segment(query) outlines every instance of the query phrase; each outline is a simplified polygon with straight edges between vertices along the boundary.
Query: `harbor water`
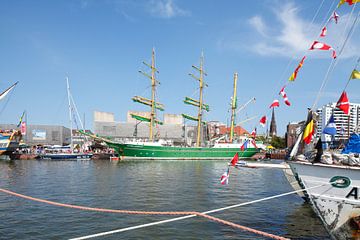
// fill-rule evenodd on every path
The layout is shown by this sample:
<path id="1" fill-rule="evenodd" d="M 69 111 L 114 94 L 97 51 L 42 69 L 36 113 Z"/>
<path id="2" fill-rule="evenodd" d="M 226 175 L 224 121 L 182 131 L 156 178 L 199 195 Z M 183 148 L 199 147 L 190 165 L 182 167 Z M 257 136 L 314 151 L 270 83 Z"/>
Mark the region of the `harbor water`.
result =
<path id="1" fill-rule="evenodd" d="M 282 171 L 278 169 L 237 169 L 231 168 L 229 185 L 221 185 L 219 179 L 227 168 L 227 161 L 126 161 L 112 162 L 103 160 L 93 161 L 45 161 L 29 160 L 27 161 L 0 161 L 0 187 L 22 194 L 58 202 L 93 207 L 116 209 L 155 211 L 195 211 L 202 212 L 292 191 Z M 150 216 L 92 212 L 48 205 L 19 198 L 0 192 L 0 239 L 68 239 L 173 218 L 175 216 Z M 294 194 L 283 197 L 211 214 L 216 217 L 259 230 L 293 239 L 329 239 L 329 236 L 319 220 L 308 205 L 298 195 Z M 211 221 L 204 218 L 194 217 L 187 219 L 105 236 L 96 239 L 268 239 L 263 237 Z"/>

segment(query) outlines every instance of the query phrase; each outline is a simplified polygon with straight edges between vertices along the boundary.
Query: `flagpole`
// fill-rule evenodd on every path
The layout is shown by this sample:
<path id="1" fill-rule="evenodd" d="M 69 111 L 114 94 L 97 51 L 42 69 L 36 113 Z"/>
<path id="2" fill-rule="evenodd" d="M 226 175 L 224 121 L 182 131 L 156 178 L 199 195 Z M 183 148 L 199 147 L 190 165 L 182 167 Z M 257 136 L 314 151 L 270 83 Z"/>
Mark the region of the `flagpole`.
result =
<path id="1" fill-rule="evenodd" d="M 26 145 L 27 143 L 27 112 L 25 109 L 25 122 L 26 126 L 25 131 L 25 136 L 24 139 Z"/>

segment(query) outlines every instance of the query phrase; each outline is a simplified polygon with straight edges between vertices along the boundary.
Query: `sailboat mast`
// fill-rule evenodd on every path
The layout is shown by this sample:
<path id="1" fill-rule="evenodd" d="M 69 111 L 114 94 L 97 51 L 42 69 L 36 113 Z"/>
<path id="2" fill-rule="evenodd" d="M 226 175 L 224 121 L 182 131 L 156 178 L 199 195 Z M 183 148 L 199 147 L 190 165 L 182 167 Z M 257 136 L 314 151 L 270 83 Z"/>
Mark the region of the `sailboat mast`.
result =
<path id="1" fill-rule="evenodd" d="M 155 100 L 156 83 L 155 74 L 156 69 L 155 66 L 155 51 L 153 47 L 152 51 L 151 70 L 151 80 L 152 92 L 151 105 L 150 124 L 149 140 L 152 142 L 154 137 L 154 125 L 156 117 Z"/>
<path id="2" fill-rule="evenodd" d="M 200 147 L 201 141 L 201 126 L 202 122 L 203 104 L 203 86 L 204 88 L 203 75 L 204 75 L 203 66 L 204 56 L 202 52 L 202 55 L 200 59 L 200 64 L 199 71 L 200 75 L 199 80 L 199 103 L 198 118 L 197 135 L 197 139 L 196 146 L 199 147 Z"/>
<path id="3" fill-rule="evenodd" d="M 70 96 L 70 90 L 69 81 L 68 77 L 66 77 L 67 87 L 68 104 L 69 109 L 69 113 L 70 129 L 70 148 L 72 154 L 73 151 L 73 134 L 72 117 L 72 112 Z"/>
<path id="4" fill-rule="evenodd" d="M 233 92 L 232 103 L 231 107 L 232 111 L 231 116 L 230 136 L 230 140 L 231 144 L 233 142 L 234 130 L 235 120 L 237 104 L 236 93 L 237 95 L 237 84 L 238 74 L 236 73 L 234 73 L 234 77 Z"/>

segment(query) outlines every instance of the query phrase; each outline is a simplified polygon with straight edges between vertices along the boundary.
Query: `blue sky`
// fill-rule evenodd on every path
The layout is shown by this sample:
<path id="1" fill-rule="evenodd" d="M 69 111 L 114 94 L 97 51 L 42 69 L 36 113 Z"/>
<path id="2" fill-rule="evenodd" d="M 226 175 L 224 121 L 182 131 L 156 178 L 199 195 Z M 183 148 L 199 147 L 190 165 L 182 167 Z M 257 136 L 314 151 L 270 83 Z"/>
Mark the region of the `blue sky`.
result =
<path id="1" fill-rule="evenodd" d="M 137 70 L 145 70 L 141 61 L 150 62 L 152 47 L 156 52 L 156 64 L 159 71 L 158 78 L 161 83 L 158 89 L 158 100 L 166 106 L 166 113 L 182 113 L 195 114 L 195 110 L 182 102 L 185 95 L 196 97 L 197 82 L 187 74 L 193 73 L 191 65 L 198 65 L 202 50 L 205 57 L 205 69 L 208 74 L 205 80 L 209 86 L 205 91 L 205 102 L 210 105 L 211 111 L 206 114 L 206 119 L 228 122 L 234 72 L 239 72 L 238 89 L 238 101 L 240 106 L 253 96 L 258 100 L 238 114 L 238 121 L 257 115 L 256 119 L 243 125 L 249 131 L 258 124 L 261 115 L 269 114 L 269 106 L 275 98 L 279 99 L 281 106 L 275 110 L 279 133 L 284 134 L 288 122 L 305 120 L 306 108 L 312 106 L 332 59 L 329 51 L 307 51 L 313 40 L 317 39 L 321 28 L 339 0 L 276 1 L 272 0 L 245 1 L 229 0 L 224 1 L 128 0 L 117 0 L 27 1 L 0 1 L 0 88 L 5 89 L 16 81 L 20 83 L 10 95 L 0 103 L 0 123 L 16 123 L 24 109 L 28 112 L 28 124 L 56 124 L 69 126 L 67 105 L 65 76 L 69 76 L 72 94 L 81 115 L 85 115 L 87 128 L 92 128 L 93 111 L 113 112 L 117 121 L 125 121 L 127 110 L 148 110 L 143 106 L 132 102 L 131 97 L 135 95 L 150 96 L 150 81 L 140 74 Z M 317 106 L 337 100 L 359 56 L 359 25 L 357 24 L 342 53 L 337 60 L 335 69 L 331 73 Z M 359 11 L 359 6 L 351 7 L 343 4 L 338 11 L 341 20 L 337 25 L 332 22 L 328 26 L 328 36 L 320 40 L 332 46 L 339 52 L 349 28 Z M 308 56 L 297 80 L 285 88 L 292 107 L 286 107 L 278 93 L 304 54 Z M 351 102 L 360 102 L 360 81 L 354 81 L 349 85 L 348 94 Z M 259 126 L 259 132 L 265 131 Z"/>

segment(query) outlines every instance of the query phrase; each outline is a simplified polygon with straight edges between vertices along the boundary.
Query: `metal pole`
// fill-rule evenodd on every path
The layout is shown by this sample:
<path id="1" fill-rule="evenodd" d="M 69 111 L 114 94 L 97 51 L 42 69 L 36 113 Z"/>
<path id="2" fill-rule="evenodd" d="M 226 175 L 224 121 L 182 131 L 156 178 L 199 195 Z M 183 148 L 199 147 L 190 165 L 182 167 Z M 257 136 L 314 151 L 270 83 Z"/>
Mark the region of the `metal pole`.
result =
<path id="1" fill-rule="evenodd" d="M 72 154 L 73 152 L 73 138 L 72 133 L 73 129 L 72 122 L 72 111 L 70 97 L 70 90 L 69 81 L 68 77 L 66 77 L 67 87 L 68 102 L 69 112 L 70 129 L 70 138 L 71 136 L 70 143 L 70 148 Z"/>
<path id="2" fill-rule="evenodd" d="M 234 131 L 235 119 L 236 105 L 236 96 L 237 84 L 238 74 L 236 73 L 234 73 L 234 79 L 233 90 L 232 107 L 231 121 L 230 132 L 230 141 L 232 144 L 233 140 Z"/>

